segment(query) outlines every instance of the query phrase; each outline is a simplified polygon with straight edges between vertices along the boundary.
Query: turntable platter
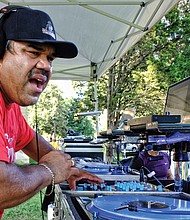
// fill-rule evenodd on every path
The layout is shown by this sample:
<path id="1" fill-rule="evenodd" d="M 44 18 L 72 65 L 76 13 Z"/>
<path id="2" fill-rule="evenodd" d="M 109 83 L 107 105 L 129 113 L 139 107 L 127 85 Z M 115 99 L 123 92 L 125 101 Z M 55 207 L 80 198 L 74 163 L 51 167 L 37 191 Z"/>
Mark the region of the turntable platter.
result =
<path id="1" fill-rule="evenodd" d="M 181 199 L 162 196 L 156 196 L 144 194 L 131 194 L 119 195 L 107 196 L 99 197 L 95 199 L 89 204 L 85 207 L 92 213 L 97 216 L 97 219 L 109 219 L 114 220 L 119 219 L 117 220 L 133 219 L 152 220 L 163 219 L 161 220 L 168 219 L 176 220 L 183 219 L 190 219 L 190 201 L 185 200 Z"/>

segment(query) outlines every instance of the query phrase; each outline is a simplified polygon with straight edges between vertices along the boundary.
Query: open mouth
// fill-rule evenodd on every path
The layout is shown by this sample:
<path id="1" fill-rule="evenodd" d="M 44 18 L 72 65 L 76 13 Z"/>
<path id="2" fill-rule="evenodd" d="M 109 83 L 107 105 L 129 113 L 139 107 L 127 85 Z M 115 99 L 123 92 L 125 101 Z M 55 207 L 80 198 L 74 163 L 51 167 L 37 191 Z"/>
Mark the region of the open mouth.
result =
<path id="1" fill-rule="evenodd" d="M 39 74 L 34 74 L 29 80 L 29 81 L 34 87 L 37 92 L 42 92 L 44 88 L 44 84 L 45 84 L 47 80 L 47 76 L 46 76 Z"/>

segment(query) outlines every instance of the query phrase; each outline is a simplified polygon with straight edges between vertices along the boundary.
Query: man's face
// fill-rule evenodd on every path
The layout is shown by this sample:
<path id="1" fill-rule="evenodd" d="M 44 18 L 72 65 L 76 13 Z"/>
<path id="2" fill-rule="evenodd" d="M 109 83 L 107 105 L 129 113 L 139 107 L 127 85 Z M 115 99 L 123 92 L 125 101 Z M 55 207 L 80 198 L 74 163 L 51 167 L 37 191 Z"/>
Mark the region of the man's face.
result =
<path id="1" fill-rule="evenodd" d="M 52 73 L 52 62 L 55 57 L 53 56 L 54 52 L 54 48 L 49 45 L 39 44 L 24 42 L 19 42 L 11 41 L 9 49 L 5 53 L 4 57 L 0 61 L 0 88 L 3 95 L 6 101 L 10 103 L 14 102 L 22 106 L 26 106 L 35 104 L 37 102 L 40 95 L 43 91 L 47 85 Z"/>

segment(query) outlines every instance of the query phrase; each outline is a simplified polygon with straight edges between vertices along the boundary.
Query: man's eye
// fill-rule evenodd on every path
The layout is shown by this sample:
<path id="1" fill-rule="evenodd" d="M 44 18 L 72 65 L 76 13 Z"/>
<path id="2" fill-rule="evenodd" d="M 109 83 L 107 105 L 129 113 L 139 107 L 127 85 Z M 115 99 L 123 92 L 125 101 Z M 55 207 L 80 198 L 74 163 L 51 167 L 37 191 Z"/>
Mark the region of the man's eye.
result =
<path id="1" fill-rule="evenodd" d="M 47 58 L 50 63 L 54 61 L 53 60 L 56 58 L 52 57 L 49 57 Z"/>
<path id="2" fill-rule="evenodd" d="M 39 56 L 41 54 L 39 52 L 33 51 L 27 51 L 27 52 L 29 55 L 30 56 L 35 58 Z"/>
<path id="3" fill-rule="evenodd" d="M 41 54 L 39 52 L 31 51 L 30 52 L 31 54 L 37 57 L 38 56 Z"/>

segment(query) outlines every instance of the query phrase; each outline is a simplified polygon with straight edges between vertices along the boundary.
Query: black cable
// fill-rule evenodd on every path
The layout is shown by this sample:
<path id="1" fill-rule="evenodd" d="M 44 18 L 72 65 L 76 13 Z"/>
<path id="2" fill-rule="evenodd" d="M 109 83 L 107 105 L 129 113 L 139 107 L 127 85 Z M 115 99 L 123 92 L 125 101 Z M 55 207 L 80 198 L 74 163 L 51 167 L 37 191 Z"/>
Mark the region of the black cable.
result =
<path id="1" fill-rule="evenodd" d="M 145 182 L 145 178 L 144 169 L 145 168 L 141 167 L 140 172 L 140 183 L 143 182 Z"/>
<path id="2" fill-rule="evenodd" d="M 37 161 L 39 164 L 40 156 L 39 146 L 38 137 L 38 129 L 37 114 L 37 105 L 35 105 L 35 132 L 36 140 L 37 154 Z M 42 195 L 42 191 L 40 189 L 40 202 L 42 208 L 43 200 Z M 41 207 L 42 219 L 43 220 L 44 220 L 44 214 L 42 209 Z"/>
<path id="3" fill-rule="evenodd" d="M 39 155 L 39 150 L 38 135 L 38 130 L 37 115 L 37 105 L 35 105 L 35 133 L 36 139 L 37 153 L 37 162 L 39 163 L 40 158 Z"/>

